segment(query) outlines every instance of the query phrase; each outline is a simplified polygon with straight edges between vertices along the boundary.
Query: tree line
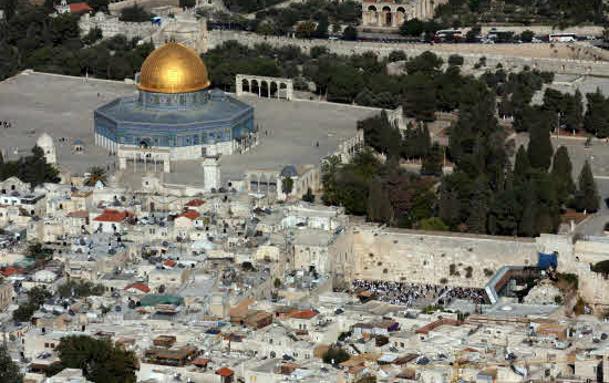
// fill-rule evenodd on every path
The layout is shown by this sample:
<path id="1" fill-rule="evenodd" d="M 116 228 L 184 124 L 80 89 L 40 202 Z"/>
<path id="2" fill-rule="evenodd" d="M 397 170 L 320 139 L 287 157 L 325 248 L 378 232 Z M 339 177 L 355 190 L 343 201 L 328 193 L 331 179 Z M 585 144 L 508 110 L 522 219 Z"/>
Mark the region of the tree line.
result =
<path id="1" fill-rule="evenodd" d="M 517 23 L 524 25 L 541 24 L 548 24 L 559 27 L 563 27 L 588 23 L 603 24 L 606 20 L 606 6 L 602 0 L 590 0 L 582 2 L 567 0 L 508 0 L 502 1 L 500 7 L 493 0 L 450 0 L 445 4 L 439 5 L 436 10 L 434 20 L 443 24 L 455 27 L 469 26 L 482 23 L 504 22 Z"/>
<path id="2" fill-rule="evenodd" d="M 134 77 L 144 60 L 154 48 L 151 42 L 140 43 L 138 38 L 129 40 L 122 34 L 101 42 L 102 34 L 100 30 L 92 30 L 81 38 L 77 15 L 67 14 L 50 17 L 48 8 L 43 6 L 32 6 L 25 2 L 18 5 L 14 14 L 5 21 L 0 21 L 0 57 L 0 80 L 13 75 L 21 70 L 30 68 L 38 71 L 80 76 L 88 74 L 94 77 L 118 80 Z"/>
<path id="3" fill-rule="evenodd" d="M 386 113 L 361 121 L 358 125 L 370 150 L 357 155 L 350 164 L 342 165 L 335 159 L 329 159 L 323 166 L 324 203 L 344 206 L 348 213 L 367 216 L 369 220 L 401 227 L 424 228 L 502 235 L 535 236 L 541 233 L 556 232 L 561 222 L 561 213 L 568 208 L 594 213 L 599 207 L 599 197 L 589 162 L 581 169 L 577 184 L 572 179 L 573 170 L 567 149 L 563 146 L 554 150 L 550 138 L 553 121 L 543 114 L 534 113 L 521 120 L 528 125 L 529 145 L 515 148 L 505 129 L 500 125 L 497 117 L 501 108 L 497 92 L 508 94 L 512 103 L 522 108 L 528 108 L 533 94 L 552 78 L 551 74 L 528 70 L 508 75 L 501 70 L 479 79 L 463 76 L 450 65 L 442 74 L 436 65 L 420 65 L 421 57 L 410 60 L 407 67 L 414 78 L 421 76 L 419 91 L 403 98 L 404 112 L 417 121 L 402 132 L 391 123 Z M 433 119 L 433 114 L 424 112 L 438 109 L 440 103 L 446 109 L 458 110 L 458 119 L 448 130 L 449 146 L 444 148 L 432 143 L 424 121 Z M 451 100 L 438 97 L 439 89 L 431 86 L 435 77 L 451 76 L 459 91 L 453 93 Z M 421 174 L 404 171 L 399 165 L 403 159 L 422 159 Z M 453 163 L 453 173 L 445 175 L 441 174 L 444 157 Z M 434 62 L 428 56 L 423 62 Z M 379 160 L 379 154 L 383 154 L 385 161 Z"/>

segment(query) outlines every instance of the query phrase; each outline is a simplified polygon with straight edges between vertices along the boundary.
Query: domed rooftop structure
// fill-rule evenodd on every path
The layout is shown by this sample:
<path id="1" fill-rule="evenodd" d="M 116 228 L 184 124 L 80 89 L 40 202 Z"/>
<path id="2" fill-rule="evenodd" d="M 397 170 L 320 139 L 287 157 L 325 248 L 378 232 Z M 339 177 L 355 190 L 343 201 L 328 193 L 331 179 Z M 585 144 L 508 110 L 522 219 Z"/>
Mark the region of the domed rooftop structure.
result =
<path id="1" fill-rule="evenodd" d="M 204 63 L 194 50 L 177 43 L 168 43 L 154 51 L 147 57 L 142 66 L 139 81 L 138 88 L 144 91 L 156 93 L 166 93 L 170 94 L 195 92 L 208 88 L 210 84 L 207 69 Z"/>

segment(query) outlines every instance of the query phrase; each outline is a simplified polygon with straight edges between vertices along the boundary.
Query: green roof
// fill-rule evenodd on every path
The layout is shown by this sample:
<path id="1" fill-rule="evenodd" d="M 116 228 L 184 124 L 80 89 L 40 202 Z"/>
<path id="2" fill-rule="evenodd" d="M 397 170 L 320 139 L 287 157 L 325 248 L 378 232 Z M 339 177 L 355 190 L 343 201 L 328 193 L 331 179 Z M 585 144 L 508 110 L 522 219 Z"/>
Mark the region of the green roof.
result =
<path id="1" fill-rule="evenodd" d="M 148 294 L 143 297 L 140 301 L 140 306 L 154 306 L 160 304 L 168 304 L 181 305 L 184 301 L 181 296 L 165 294 L 164 295 L 158 294 Z"/>

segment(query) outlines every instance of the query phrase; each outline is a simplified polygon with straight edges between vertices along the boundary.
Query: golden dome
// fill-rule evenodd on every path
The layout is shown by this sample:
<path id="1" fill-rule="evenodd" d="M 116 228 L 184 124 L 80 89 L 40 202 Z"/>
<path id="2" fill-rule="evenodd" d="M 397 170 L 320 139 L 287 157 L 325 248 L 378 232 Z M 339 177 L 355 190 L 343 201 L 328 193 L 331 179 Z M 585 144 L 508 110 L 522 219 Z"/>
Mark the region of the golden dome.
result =
<path id="1" fill-rule="evenodd" d="M 194 92 L 207 88 L 210 84 L 208 77 L 207 69 L 204 63 L 194 50 L 177 43 L 168 43 L 154 51 L 148 56 L 142 65 L 139 81 L 138 88 L 144 91 L 159 93 L 181 93 Z"/>

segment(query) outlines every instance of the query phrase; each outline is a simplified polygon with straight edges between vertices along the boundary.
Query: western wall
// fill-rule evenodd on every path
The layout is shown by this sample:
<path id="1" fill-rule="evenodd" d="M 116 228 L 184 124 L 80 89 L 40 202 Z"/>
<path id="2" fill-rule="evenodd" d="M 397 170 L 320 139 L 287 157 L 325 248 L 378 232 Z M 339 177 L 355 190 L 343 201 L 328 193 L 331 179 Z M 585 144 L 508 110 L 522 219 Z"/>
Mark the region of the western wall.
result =
<path id="1" fill-rule="evenodd" d="M 609 240 L 604 238 L 587 238 L 576 240 L 570 235 L 544 234 L 536 238 L 523 238 L 440 232 L 431 232 L 385 228 L 365 223 L 353 223 L 335 238 L 330 246 L 328 253 L 337 285 L 349 284 L 353 279 L 360 279 L 433 284 L 466 287 L 483 288 L 495 272 L 502 266 L 537 266 L 539 253 L 558 253 L 558 272 L 577 274 L 579 281 L 579 294 L 587 302 L 598 307 L 609 307 L 609 281 L 605 276 L 591 271 L 591 265 L 609 258 Z"/>
<path id="2" fill-rule="evenodd" d="M 415 56 L 427 51 L 432 51 L 446 61 L 451 54 L 458 54 L 464 57 L 465 65 L 472 66 L 479 62 L 483 56 L 486 60 L 486 66 L 493 69 L 497 64 L 501 64 L 506 68 L 517 70 L 527 66 L 531 68 L 563 74 L 579 75 L 583 73 L 594 76 L 609 76 L 609 68 L 604 53 L 583 44 L 438 44 L 433 45 L 406 43 L 389 43 L 317 40 L 310 40 L 282 37 L 264 36 L 246 32 L 211 30 L 209 34 L 209 48 L 213 49 L 227 41 L 235 40 L 250 47 L 265 43 L 275 47 L 294 45 L 299 46 L 304 52 L 309 52 L 312 47 L 323 46 L 333 53 L 346 55 L 359 54 L 370 51 L 374 52 L 380 57 L 385 57 L 395 50 L 403 50 L 407 56 Z"/>

